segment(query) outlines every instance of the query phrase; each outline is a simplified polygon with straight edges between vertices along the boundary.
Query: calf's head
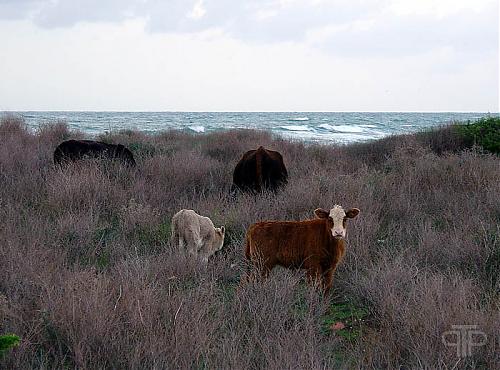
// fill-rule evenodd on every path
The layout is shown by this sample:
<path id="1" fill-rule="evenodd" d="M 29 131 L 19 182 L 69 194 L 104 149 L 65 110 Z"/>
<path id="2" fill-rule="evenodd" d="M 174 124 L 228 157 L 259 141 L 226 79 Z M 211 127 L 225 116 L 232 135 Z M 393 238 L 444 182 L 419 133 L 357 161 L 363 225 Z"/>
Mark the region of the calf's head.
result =
<path id="1" fill-rule="evenodd" d="M 358 215 L 360 211 L 356 208 L 352 208 L 346 211 L 339 205 L 335 205 L 330 211 L 325 210 L 320 208 L 315 210 L 314 213 L 318 218 L 327 220 L 327 225 L 333 237 L 338 238 L 344 238 L 346 234 L 346 220 L 349 218 L 354 218 Z"/>
<path id="2" fill-rule="evenodd" d="M 215 230 L 215 239 L 213 243 L 213 252 L 219 251 L 223 247 L 225 234 L 225 229 L 223 225 L 222 227 L 218 228 L 214 228 Z"/>

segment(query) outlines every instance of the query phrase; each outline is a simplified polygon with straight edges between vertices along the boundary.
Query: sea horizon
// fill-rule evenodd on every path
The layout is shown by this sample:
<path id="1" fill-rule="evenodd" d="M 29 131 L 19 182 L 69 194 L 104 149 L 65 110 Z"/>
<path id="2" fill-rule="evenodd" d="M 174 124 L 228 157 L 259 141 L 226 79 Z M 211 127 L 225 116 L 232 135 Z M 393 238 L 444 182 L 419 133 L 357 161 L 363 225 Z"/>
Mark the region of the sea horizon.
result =
<path id="1" fill-rule="evenodd" d="M 58 110 L 50 111 L 33 110 L 29 111 L 1 111 L 7 115 L 12 114 L 22 117 L 30 129 L 35 129 L 42 125 L 53 122 L 66 122 L 71 129 L 77 129 L 90 136 L 96 136 L 106 132 L 132 129 L 151 134 L 168 130 L 184 130 L 195 133 L 201 133 L 233 129 L 246 129 L 269 130 L 280 137 L 308 142 L 339 143 L 359 142 L 376 139 L 395 134 L 410 133 L 431 127 L 445 125 L 450 123 L 472 121 L 489 116 L 498 116 L 497 112 L 388 112 L 338 111 L 334 112 L 306 111 L 264 111 L 260 112 L 226 111 L 80 111 Z"/>

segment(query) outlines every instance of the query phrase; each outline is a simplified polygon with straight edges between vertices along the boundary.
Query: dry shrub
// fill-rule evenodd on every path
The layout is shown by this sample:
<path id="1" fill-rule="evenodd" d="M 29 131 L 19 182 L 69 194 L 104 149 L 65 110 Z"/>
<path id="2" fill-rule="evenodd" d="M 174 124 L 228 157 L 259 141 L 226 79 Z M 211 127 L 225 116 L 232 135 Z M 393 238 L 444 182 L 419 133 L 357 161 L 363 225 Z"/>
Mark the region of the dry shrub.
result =
<path id="1" fill-rule="evenodd" d="M 8 302 L 6 297 L 4 296 L 6 295 L 1 294 L 0 297 L 0 322 L 3 322 L 4 318 L 7 316 L 8 312 Z"/>
<path id="2" fill-rule="evenodd" d="M 449 124 L 451 125 L 441 127 L 437 130 L 430 131 L 428 130 L 418 133 L 415 136 L 418 141 L 424 146 L 429 147 L 434 152 L 438 154 L 442 154 L 446 152 L 456 152 L 468 148 L 470 146 L 465 137 L 461 135 L 456 124 Z"/>
<path id="3" fill-rule="evenodd" d="M 156 224 L 160 222 L 159 212 L 148 204 L 143 204 L 139 203 L 133 198 L 131 198 L 126 206 L 122 206 L 120 213 L 120 220 L 124 231 L 130 232 L 138 228 L 144 228 L 150 226 L 148 225 Z"/>
<path id="4" fill-rule="evenodd" d="M 35 144 L 35 137 L 30 134 L 23 120 L 14 116 L 4 116 L 0 122 L 0 139 L 2 144 L 0 147 L 0 172 L 6 177 L 12 173 L 22 174 L 34 169 L 40 165 L 36 163 L 37 155 L 37 148 Z"/>
<path id="5" fill-rule="evenodd" d="M 46 163 L 44 165 L 49 167 L 49 163 L 53 163 L 53 154 L 56 147 L 64 141 L 72 139 L 84 139 L 84 134 L 80 131 L 71 129 L 66 122 L 60 121 L 44 123 L 36 129 L 36 137 L 38 140 L 38 145 L 41 155 Z"/>
<path id="6" fill-rule="evenodd" d="M 58 169 L 47 181 L 47 197 L 48 205 L 54 210 L 79 210 L 88 209 L 97 211 L 113 207 L 119 202 L 120 195 L 118 186 L 109 175 L 106 170 L 99 166 L 98 160 L 86 160 L 79 163 L 71 164 L 67 167 Z"/>
<path id="7" fill-rule="evenodd" d="M 26 139 L 30 138 L 30 134 L 26 125 L 23 119 L 14 115 L 5 114 L 1 117 L 0 126 L 0 136 L 3 138 L 13 137 L 17 139 L 17 140 L 21 139 Z"/>
<path id="8" fill-rule="evenodd" d="M 44 126 L 31 133 L 19 118 L 7 116 L 0 122 L 0 298 L 0 332 L 19 334 L 22 343 L 0 361 L 4 368 L 305 368 L 360 367 L 383 368 L 498 368 L 500 245 L 500 162 L 498 157 L 473 151 L 455 151 L 447 132 L 437 131 L 443 137 L 408 135 L 348 146 L 307 145 L 275 138 L 266 132 L 243 130 L 197 135 L 174 130 L 151 136 L 135 131 L 105 134 L 103 140 L 128 144 L 139 159 L 136 170 L 101 160 L 88 160 L 56 168 L 52 163 L 52 152 L 60 140 L 79 136 L 60 123 Z M 336 205 L 361 208 L 360 216 L 348 224 L 347 253 L 335 276 L 333 297 L 324 298 L 304 282 L 303 273 L 276 269 L 268 279 L 239 282 L 249 271 L 243 255 L 244 234 L 251 223 L 267 219 L 296 220 L 312 218 L 314 208 Z M 187 258 L 169 244 L 171 216 L 184 207 L 193 209 L 227 228 L 225 247 L 204 267 Z M 231 193 L 232 170 L 245 151 L 261 146 L 281 151 L 290 174 L 289 184 L 277 193 L 253 194 Z M 455 348 L 442 345 L 441 335 L 453 325 L 475 325 L 489 337 L 485 346 L 474 348 L 471 358 L 457 359 Z M 325 317 L 340 310 L 337 300 L 347 300 L 370 315 L 357 331 L 347 328 L 348 338 L 324 329 Z"/>
<path id="9" fill-rule="evenodd" d="M 473 324 L 478 326 L 491 339 L 495 339 L 495 331 L 500 327 L 497 323 L 491 326 L 495 316 L 489 307 L 480 307 L 477 295 L 478 289 L 472 282 L 454 274 L 434 273 L 419 269 L 416 265 L 400 260 L 385 261 L 371 271 L 360 283 L 364 295 L 376 308 L 376 315 L 378 323 L 377 342 L 364 357 L 365 365 L 380 367 L 396 367 L 408 361 L 424 368 L 443 367 L 457 362 L 456 347 L 442 346 L 442 334 L 451 329 L 453 325 Z M 472 356 L 464 361 L 470 366 L 493 365 L 495 360 L 491 347 L 484 347 L 474 352 Z"/>
<path id="10" fill-rule="evenodd" d="M 225 161 L 229 160 L 233 161 L 237 158 L 238 161 L 246 151 L 256 149 L 261 146 L 271 149 L 270 145 L 273 145 L 271 136 L 268 132 L 262 131 L 249 133 L 247 130 L 233 130 L 225 132 L 215 132 L 205 139 L 198 140 L 203 153 L 216 160 Z"/>

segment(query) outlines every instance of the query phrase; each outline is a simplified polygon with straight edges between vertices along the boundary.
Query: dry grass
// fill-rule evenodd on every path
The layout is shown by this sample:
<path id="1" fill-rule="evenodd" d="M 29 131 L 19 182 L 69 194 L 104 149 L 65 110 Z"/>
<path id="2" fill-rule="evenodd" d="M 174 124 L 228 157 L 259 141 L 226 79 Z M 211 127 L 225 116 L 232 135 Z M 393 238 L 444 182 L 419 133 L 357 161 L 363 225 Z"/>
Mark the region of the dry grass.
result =
<path id="1" fill-rule="evenodd" d="M 233 131 L 204 135 L 166 132 L 152 137 L 133 131 L 106 135 L 99 139 L 127 144 L 134 152 L 138 165 L 136 169 L 90 160 L 59 169 L 52 165 L 52 151 L 59 141 L 83 135 L 58 122 L 31 133 L 17 117 L 3 117 L 0 128 L 0 333 L 19 334 L 22 343 L 0 360 L 0 368 L 246 368 L 257 369 L 357 367 L 376 368 L 499 368 L 500 185 L 500 158 L 472 151 L 460 151 L 444 130 L 434 135 L 409 135 L 349 146 L 307 146 L 274 138 L 265 132 Z M 314 209 L 338 204 L 361 208 L 361 215 L 349 224 L 347 256 L 337 271 L 332 298 L 326 299 L 306 285 L 301 273 L 277 269 L 267 280 L 239 283 L 244 270 L 243 239 L 247 226 L 261 219 L 299 219 L 312 218 Z M 185 258 L 169 246 L 170 217 L 181 208 L 190 208 L 211 217 L 215 225 L 226 225 L 226 247 L 204 268 Z M 281 151 L 289 171 L 289 184 L 281 193 L 260 195 L 230 195 L 232 171 L 243 152 L 261 145 Z M 456 324 L 474 324 L 488 335 L 486 346 L 474 348 L 471 358 L 457 359 L 456 348 L 442 345 L 441 334 Z M 362 319 L 339 333 L 330 331 L 326 324 L 337 317 L 347 301 L 352 317 L 363 311 Z"/>

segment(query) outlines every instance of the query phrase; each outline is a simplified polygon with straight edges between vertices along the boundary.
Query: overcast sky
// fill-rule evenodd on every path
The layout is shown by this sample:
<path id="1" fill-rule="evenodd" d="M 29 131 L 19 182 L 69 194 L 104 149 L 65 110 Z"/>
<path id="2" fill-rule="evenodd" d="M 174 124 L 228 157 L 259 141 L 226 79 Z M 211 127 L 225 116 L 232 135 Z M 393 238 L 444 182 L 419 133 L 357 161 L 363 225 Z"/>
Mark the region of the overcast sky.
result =
<path id="1" fill-rule="evenodd" d="M 499 111 L 499 0 L 175 0 L 0 0 L 0 110 L 239 111 Z"/>

